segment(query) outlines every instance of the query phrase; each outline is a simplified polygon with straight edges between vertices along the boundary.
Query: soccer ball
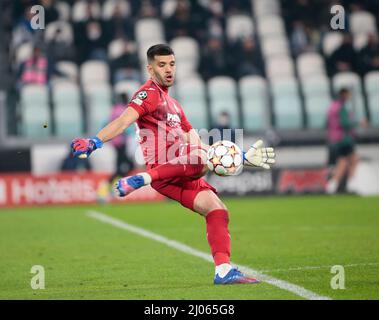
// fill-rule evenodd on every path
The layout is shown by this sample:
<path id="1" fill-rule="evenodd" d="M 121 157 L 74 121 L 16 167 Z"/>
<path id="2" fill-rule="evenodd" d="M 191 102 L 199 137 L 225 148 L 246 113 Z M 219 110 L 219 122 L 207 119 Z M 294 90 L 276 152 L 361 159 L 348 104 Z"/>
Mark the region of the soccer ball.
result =
<path id="1" fill-rule="evenodd" d="M 209 149 L 207 155 L 207 165 L 209 170 L 220 176 L 224 176 L 237 175 L 242 171 L 243 167 L 243 155 L 241 149 L 237 145 L 230 141 L 224 140 L 214 143 Z"/>

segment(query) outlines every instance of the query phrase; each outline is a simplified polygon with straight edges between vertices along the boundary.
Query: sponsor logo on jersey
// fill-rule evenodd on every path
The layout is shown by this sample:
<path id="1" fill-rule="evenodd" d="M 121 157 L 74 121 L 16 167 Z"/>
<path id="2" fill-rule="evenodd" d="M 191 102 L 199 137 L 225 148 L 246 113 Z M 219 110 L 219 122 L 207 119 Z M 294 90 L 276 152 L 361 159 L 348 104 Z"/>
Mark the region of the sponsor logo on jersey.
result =
<path id="1" fill-rule="evenodd" d="M 146 99 L 147 97 L 147 92 L 145 91 L 140 91 L 137 95 L 136 97 L 142 100 Z"/>
<path id="2" fill-rule="evenodd" d="M 142 105 L 143 101 L 141 99 L 137 98 L 136 98 L 131 101 L 138 105 Z"/>
<path id="3" fill-rule="evenodd" d="M 174 127 L 175 128 L 180 126 L 181 120 L 179 116 L 177 114 L 173 114 L 167 113 L 167 123 L 170 127 Z"/>

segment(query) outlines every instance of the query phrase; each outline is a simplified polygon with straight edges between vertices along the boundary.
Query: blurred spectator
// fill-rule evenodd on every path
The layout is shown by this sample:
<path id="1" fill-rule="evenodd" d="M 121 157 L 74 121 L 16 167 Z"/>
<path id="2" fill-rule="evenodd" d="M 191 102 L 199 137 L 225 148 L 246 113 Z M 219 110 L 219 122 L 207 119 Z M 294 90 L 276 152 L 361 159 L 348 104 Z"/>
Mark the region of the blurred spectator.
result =
<path id="1" fill-rule="evenodd" d="M 354 192 L 354 182 L 353 180 L 357 164 L 359 159 L 355 151 L 355 146 L 356 140 L 354 130 L 358 125 L 351 110 L 349 110 L 348 105 L 351 98 L 351 94 L 350 90 L 343 88 L 339 91 L 337 99 L 334 100 L 329 107 L 327 117 L 328 139 L 330 156 L 329 161 L 331 164 L 336 163 L 332 178 L 329 181 L 327 185 L 326 191 L 331 194 L 336 192 L 343 178 L 348 174 L 347 190 L 350 192 Z"/>
<path id="2" fill-rule="evenodd" d="M 24 10 L 24 14 L 20 17 L 16 23 L 16 25 L 13 30 L 12 39 L 12 48 L 16 48 L 20 45 L 25 42 L 32 42 L 36 43 L 39 39 L 36 39 L 40 36 L 42 36 L 42 33 L 38 32 L 32 28 L 31 23 L 31 19 L 34 17 L 31 11 L 31 7 L 26 7 Z"/>
<path id="3" fill-rule="evenodd" d="M 220 135 L 218 136 L 210 136 L 209 142 L 210 144 L 211 145 L 217 141 L 222 140 L 227 140 L 231 141 L 235 143 L 236 142 L 235 131 L 231 126 L 230 114 L 225 111 L 220 113 L 218 117 L 217 122 L 214 126 L 215 127 L 213 128 L 218 130 Z"/>
<path id="4" fill-rule="evenodd" d="M 373 34 L 369 35 L 369 36 L 367 45 L 360 50 L 359 55 L 361 67 L 361 74 L 363 75 L 371 71 L 379 70 L 379 39 L 377 35 Z"/>
<path id="5" fill-rule="evenodd" d="M 40 0 L 40 5 L 42 5 L 44 9 L 45 13 L 45 23 L 46 25 L 59 19 L 59 15 L 58 11 L 55 7 L 55 0 Z"/>
<path id="6" fill-rule="evenodd" d="M 33 84 L 46 85 L 48 80 L 48 62 L 47 58 L 41 51 L 40 47 L 34 47 L 32 56 L 23 63 L 20 67 L 20 72 L 19 70 L 20 78 L 19 76 L 20 81 L 20 85 Z"/>
<path id="7" fill-rule="evenodd" d="M 138 14 L 139 18 L 158 17 L 159 12 L 157 8 L 157 7 L 154 6 L 151 1 L 147 0 L 142 0 L 141 3 L 141 5 L 139 9 L 139 13 Z"/>
<path id="8" fill-rule="evenodd" d="M 357 54 L 353 46 L 352 37 L 350 33 L 345 33 L 343 37 L 343 41 L 340 47 L 337 48 L 331 55 L 328 62 L 329 69 L 332 75 L 339 72 L 351 71 L 356 72 L 357 70 Z"/>
<path id="9" fill-rule="evenodd" d="M 114 8 L 113 14 L 111 16 L 109 20 L 105 21 L 104 25 L 106 30 L 106 35 L 108 39 L 124 37 L 122 38 L 134 39 L 134 29 L 132 20 L 126 16 L 126 13 L 121 9 L 121 5 L 117 4 Z"/>
<path id="10" fill-rule="evenodd" d="M 228 52 L 230 53 L 229 57 L 231 68 L 233 71 L 233 75 L 238 79 L 244 76 L 249 75 L 263 75 L 263 59 L 254 39 L 250 38 L 244 38 L 237 42 Z"/>
<path id="11" fill-rule="evenodd" d="M 88 158 L 84 159 L 81 159 L 77 157 L 73 157 L 72 154 L 71 149 L 70 151 L 66 156 L 62 162 L 61 167 L 61 171 L 76 171 L 80 172 L 85 171 L 91 171 L 92 169 L 90 162 Z"/>
<path id="12" fill-rule="evenodd" d="M 311 27 L 307 26 L 304 22 L 300 20 L 296 20 L 293 24 L 293 28 L 292 32 L 290 36 L 290 40 L 292 51 L 295 57 L 305 52 L 316 51 L 319 40 L 316 32 Z"/>
<path id="13" fill-rule="evenodd" d="M 212 77 L 219 75 L 223 75 L 227 73 L 227 59 L 224 50 L 224 46 L 222 41 L 218 38 L 210 38 L 206 44 L 203 50 L 200 63 L 199 71 L 203 77 L 207 80 Z"/>
<path id="14" fill-rule="evenodd" d="M 127 80 L 135 80 L 140 82 L 143 80 L 141 79 L 140 66 L 137 51 L 137 47 L 133 42 L 129 42 L 125 40 L 124 43 L 123 52 L 119 56 L 115 58 L 110 61 L 110 67 L 112 78 L 113 83 L 117 83 L 118 81 Z"/>
<path id="15" fill-rule="evenodd" d="M 111 182 L 118 177 L 122 177 L 126 176 L 129 171 L 133 170 L 135 166 L 133 161 L 129 157 L 127 152 L 126 139 L 126 132 L 112 139 L 110 143 L 112 144 L 115 149 L 116 153 L 116 170 L 112 176 L 110 177 L 109 182 Z M 124 111 L 129 101 L 129 97 L 125 94 L 122 94 L 118 97 L 118 101 L 113 107 L 110 119 L 112 121 L 119 117 Z M 132 130 L 131 126 L 128 130 Z"/>
<path id="16" fill-rule="evenodd" d="M 167 19 L 166 24 L 166 36 L 169 41 L 175 37 L 184 36 L 188 36 L 195 37 L 195 27 L 193 23 L 191 15 L 190 4 L 188 0 L 179 0 L 176 7 L 175 11 L 173 15 Z"/>

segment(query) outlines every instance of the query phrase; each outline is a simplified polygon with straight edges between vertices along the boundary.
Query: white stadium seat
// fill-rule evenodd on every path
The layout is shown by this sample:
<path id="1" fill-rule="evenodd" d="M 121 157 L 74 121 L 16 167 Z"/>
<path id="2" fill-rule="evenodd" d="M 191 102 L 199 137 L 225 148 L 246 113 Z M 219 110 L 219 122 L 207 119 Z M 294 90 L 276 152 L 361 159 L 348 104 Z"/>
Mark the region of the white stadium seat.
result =
<path id="1" fill-rule="evenodd" d="M 280 16 L 275 15 L 272 15 L 268 16 L 264 16 L 257 20 L 257 28 L 259 35 L 263 38 L 269 37 L 271 36 L 275 37 L 280 36 L 285 36 L 286 34 L 284 22 L 282 17 Z"/>
<path id="2" fill-rule="evenodd" d="M 93 85 L 90 85 L 84 88 L 84 92 L 86 99 L 86 105 L 88 125 L 88 130 L 90 135 L 94 135 L 107 124 L 110 116 L 112 105 L 112 92 L 110 86 L 107 84 L 97 84 Z"/>
<path id="3" fill-rule="evenodd" d="M 55 6 L 58 12 L 59 16 L 59 20 L 64 21 L 69 21 L 70 19 L 71 13 L 71 9 L 69 4 L 65 2 L 61 1 L 57 1 Z"/>
<path id="4" fill-rule="evenodd" d="M 355 34 L 368 34 L 377 33 L 375 16 L 371 13 L 366 11 L 360 11 L 358 12 L 353 12 L 350 16 L 350 28 L 352 33 Z"/>
<path id="5" fill-rule="evenodd" d="M 16 54 L 16 61 L 17 65 L 20 65 L 27 60 L 32 57 L 33 53 L 33 44 L 30 42 L 25 42 L 18 47 L 15 56 Z"/>
<path id="6" fill-rule="evenodd" d="M 182 106 L 185 112 L 188 119 L 191 123 L 193 127 L 199 130 L 204 128 L 208 128 L 208 119 L 206 99 L 206 87 L 204 81 L 199 78 L 197 79 L 189 79 L 183 82 L 178 83 L 175 88 L 176 94 L 175 96 Z"/>
<path id="7" fill-rule="evenodd" d="M 49 135 L 50 130 L 43 127 L 45 123 L 49 124 L 50 120 L 50 112 L 48 98 L 48 91 L 47 86 L 39 85 L 27 85 L 22 88 L 20 93 L 21 97 L 21 113 L 22 117 L 21 124 L 21 131 L 24 136 L 36 138 L 37 137 L 45 137 Z"/>
<path id="8" fill-rule="evenodd" d="M 376 126 L 374 127 L 379 127 L 379 71 L 374 71 L 367 74 L 366 75 L 364 79 L 364 82 L 367 95 L 368 104 L 370 115 L 370 119 L 371 125 Z"/>
<path id="9" fill-rule="evenodd" d="M 138 81 L 128 80 L 124 80 L 116 83 L 114 87 L 114 92 L 117 94 L 119 94 L 126 93 L 129 97 L 130 100 L 133 96 L 141 86 L 141 85 Z"/>
<path id="10" fill-rule="evenodd" d="M 212 125 L 215 125 L 220 114 L 225 111 L 229 113 L 231 121 L 231 125 L 235 128 L 239 128 L 240 126 L 237 98 L 237 89 L 235 80 L 229 77 L 225 76 L 218 76 L 211 78 L 208 82 L 208 90 L 209 94 Z"/>
<path id="11" fill-rule="evenodd" d="M 343 37 L 342 33 L 334 31 L 335 32 L 330 32 L 326 33 L 326 34 L 322 40 L 322 45 L 323 51 L 325 55 L 329 56 L 341 45 L 343 41 Z"/>
<path id="12" fill-rule="evenodd" d="M 109 69 L 108 64 L 102 61 L 95 60 L 91 60 L 86 62 L 85 62 L 81 65 L 80 72 L 81 80 L 83 85 L 99 83 L 108 83 L 109 79 Z"/>
<path id="13" fill-rule="evenodd" d="M 198 44 L 196 40 L 190 37 L 176 37 L 169 43 L 175 53 L 177 63 L 176 74 L 178 80 L 186 78 L 197 74 L 197 71 L 200 58 L 199 55 L 199 48 Z"/>
<path id="14" fill-rule="evenodd" d="M 61 62 L 57 62 L 56 66 L 57 70 L 65 74 L 65 77 L 67 74 L 67 77 L 73 81 L 77 81 L 79 78 L 79 72 L 78 68 L 76 64 L 70 61 L 59 61 Z"/>
<path id="15" fill-rule="evenodd" d="M 305 104 L 305 108 L 307 120 L 307 127 L 313 129 L 321 129 L 325 128 L 326 122 L 326 116 L 328 107 L 331 102 L 330 86 L 329 79 L 325 76 L 322 75 L 318 76 L 307 77 L 303 78 L 301 83 L 304 97 Z"/>
<path id="16" fill-rule="evenodd" d="M 125 47 L 126 43 L 123 39 L 115 39 L 110 42 L 108 46 L 108 58 L 111 60 L 119 58 L 125 51 Z"/>
<path id="17" fill-rule="evenodd" d="M 363 34 L 355 34 L 353 37 L 353 42 L 354 48 L 358 51 L 360 50 L 367 45 L 368 41 L 368 36 L 370 35 L 366 34 L 362 33 Z"/>
<path id="18" fill-rule="evenodd" d="M 292 59 L 288 56 L 277 56 L 279 57 L 274 57 L 267 59 L 266 60 L 266 70 L 269 80 L 292 77 L 294 76 L 294 65 Z"/>
<path id="19" fill-rule="evenodd" d="M 326 70 L 324 60 L 322 56 L 319 54 L 314 52 L 312 53 L 304 53 L 298 56 L 296 62 L 297 70 L 300 78 L 303 78 L 313 76 L 326 75 Z"/>
<path id="20" fill-rule="evenodd" d="M 161 10 L 163 18 L 167 18 L 173 15 L 176 9 L 177 5 L 177 0 L 165 0 L 162 2 L 161 9 Z"/>
<path id="21" fill-rule="evenodd" d="M 267 83 L 265 79 L 259 76 L 245 76 L 239 80 L 239 89 L 241 98 L 241 102 L 243 118 L 243 127 L 248 130 L 251 131 L 263 130 L 267 127 L 269 122 L 268 107 L 268 88 Z"/>
<path id="22" fill-rule="evenodd" d="M 91 12 L 93 17 L 96 18 L 101 18 L 101 14 L 102 10 L 100 5 L 99 2 L 94 1 L 90 3 L 88 1 L 84 0 L 77 0 L 72 7 L 72 18 L 73 22 L 82 22 L 87 20 L 88 18 L 88 8 Z"/>
<path id="23" fill-rule="evenodd" d="M 68 22 L 62 21 L 55 21 L 57 22 L 53 22 L 49 23 L 46 27 L 45 34 L 45 41 L 48 42 L 53 41 L 53 40 L 57 42 L 63 42 L 68 44 L 72 44 L 73 42 L 73 31 L 71 26 Z"/>
<path id="24" fill-rule="evenodd" d="M 135 37 L 137 42 L 152 41 L 156 41 L 162 39 L 164 39 L 164 31 L 162 23 L 159 19 L 153 18 L 144 18 L 137 20 L 137 21 L 135 25 Z"/>
<path id="25" fill-rule="evenodd" d="M 121 13 L 122 17 L 129 17 L 131 13 L 131 9 L 130 4 L 128 1 L 124 0 L 106 0 L 104 4 L 103 5 L 102 15 L 104 20 L 108 20 L 111 19 L 116 9 Z"/>
<path id="26" fill-rule="evenodd" d="M 255 18 L 260 18 L 265 16 L 268 15 L 274 15 L 272 14 L 279 15 L 280 13 L 280 4 L 278 0 L 251 0 L 253 10 Z"/>
<path id="27" fill-rule="evenodd" d="M 355 114 L 358 119 L 362 119 L 365 115 L 364 104 L 361 82 L 359 75 L 352 72 L 342 72 L 337 74 L 332 78 L 332 82 L 333 88 L 334 93 L 337 93 L 339 89 L 340 89 L 345 87 L 353 91 L 352 92 L 351 107 Z"/>
<path id="28" fill-rule="evenodd" d="M 251 37 L 254 35 L 254 30 L 252 18 L 250 16 L 241 14 L 234 14 L 229 16 L 228 15 L 226 22 L 226 34 L 229 41 L 235 41 L 242 38 Z"/>
<path id="29" fill-rule="evenodd" d="M 287 38 L 284 36 L 277 35 L 279 36 L 267 37 L 262 39 L 262 52 L 265 58 L 269 58 L 277 56 L 289 56 L 290 52 Z"/>
<path id="30" fill-rule="evenodd" d="M 273 98 L 273 107 L 275 118 L 275 127 L 278 129 L 301 129 L 302 125 L 302 115 L 301 104 L 298 85 L 297 80 L 294 78 L 288 77 L 290 78 L 281 78 L 280 80 L 276 80 L 271 83 L 271 90 Z"/>
<path id="31" fill-rule="evenodd" d="M 78 86 L 75 82 L 67 81 L 56 81 L 52 82 L 54 110 L 55 131 L 57 136 L 70 138 L 83 134 L 83 129 L 82 116 L 80 100 L 80 91 Z"/>

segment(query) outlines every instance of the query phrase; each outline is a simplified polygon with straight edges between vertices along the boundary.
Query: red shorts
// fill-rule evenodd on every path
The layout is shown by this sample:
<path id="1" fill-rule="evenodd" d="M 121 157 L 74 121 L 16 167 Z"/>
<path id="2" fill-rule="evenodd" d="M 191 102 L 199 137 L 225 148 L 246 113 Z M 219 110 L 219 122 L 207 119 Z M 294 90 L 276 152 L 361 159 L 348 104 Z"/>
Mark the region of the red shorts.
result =
<path id="1" fill-rule="evenodd" d="M 179 177 L 177 178 L 172 178 L 158 181 L 154 181 L 151 185 L 154 189 L 163 195 L 178 202 L 183 206 L 192 210 L 193 210 L 194 201 L 198 193 L 204 190 L 210 190 L 216 194 L 217 194 L 217 190 L 202 178 Z M 182 156 L 190 153 L 191 150 L 196 149 L 200 149 L 200 147 L 196 145 L 184 145 L 180 152 L 180 156 Z M 147 167 L 149 169 L 154 167 L 157 165 L 152 165 Z"/>
<path id="2" fill-rule="evenodd" d="M 204 178 L 191 179 L 186 177 L 187 178 L 176 178 L 158 181 L 154 181 L 151 185 L 154 189 L 163 195 L 174 200 L 178 202 L 183 206 L 192 210 L 193 210 L 194 200 L 198 193 L 204 190 L 210 190 L 217 194 L 216 189 L 208 183 L 206 182 Z"/>

